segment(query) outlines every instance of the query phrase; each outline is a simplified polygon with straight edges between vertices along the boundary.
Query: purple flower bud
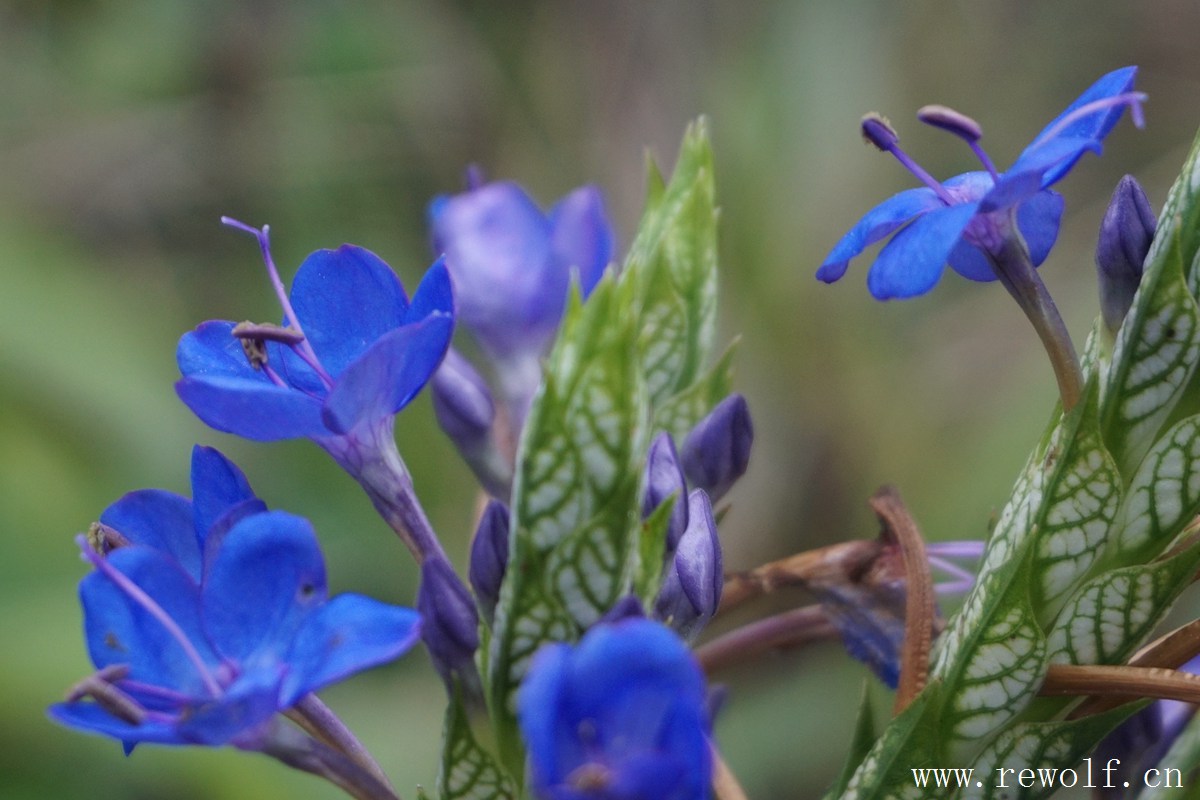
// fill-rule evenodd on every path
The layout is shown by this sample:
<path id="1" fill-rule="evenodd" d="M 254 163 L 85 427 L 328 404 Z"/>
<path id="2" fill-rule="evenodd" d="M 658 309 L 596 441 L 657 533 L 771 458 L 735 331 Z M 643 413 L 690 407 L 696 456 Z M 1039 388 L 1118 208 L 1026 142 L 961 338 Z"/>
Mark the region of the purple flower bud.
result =
<path id="1" fill-rule="evenodd" d="M 680 539 L 672 560 L 665 573 L 663 584 L 655 604 L 655 616 L 667 623 L 685 637 L 693 637 L 711 619 L 719 604 L 723 586 L 722 554 L 710 500 L 704 491 L 697 489 L 688 496 L 689 525 Z"/>
<path id="2" fill-rule="evenodd" d="M 593 187 L 583 187 L 565 197 L 546 215 L 519 185 L 509 182 L 487 183 L 455 196 L 434 200 L 429 213 L 435 251 L 444 254 L 454 282 L 459 318 L 489 355 L 498 362 L 540 357 L 551 340 L 563 312 L 573 272 L 585 297 L 596 284 L 612 256 L 613 235 L 599 191 Z"/>
<path id="3" fill-rule="evenodd" d="M 1119 328 L 1131 305 L 1143 272 L 1143 265 L 1156 231 L 1155 215 L 1143 190 L 1133 177 L 1126 175 L 1117 185 L 1101 225 L 1096 255 L 1102 315 L 1106 326 L 1113 334 Z"/>
<path id="4" fill-rule="evenodd" d="M 486 383 L 473 366 L 454 349 L 450 349 L 431 382 L 434 411 L 439 425 L 461 451 L 477 449 L 488 438 L 495 415 L 495 410 L 491 395 Z"/>
<path id="5" fill-rule="evenodd" d="M 490 500 L 485 508 L 478 525 L 472 542 L 468 575 L 469 580 L 486 620 L 491 623 L 508 560 L 509 550 L 509 510 L 498 500 Z"/>
<path id="6" fill-rule="evenodd" d="M 688 511 L 686 499 L 687 489 L 683 470 L 672 437 L 666 432 L 659 434 L 652 443 L 647 455 L 645 478 L 646 488 L 643 503 L 643 518 L 649 517 L 658 506 L 671 497 L 675 497 L 667 532 L 667 552 L 673 551 L 688 524 Z"/>
<path id="7" fill-rule="evenodd" d="M 445 558 L 435 556 L 427 559 L 421 566 L 422 581 L 418 594 L 417 604 L 422 620 L 422 636 L 437 671 L 449 683 L 453 674 L 474 675 L 474 654 L 479 645 L 477 612 L 473 600 Z"/>
<path id="8" fill-rule="evenodd" d="M 710 414 L 698 423 L 688 435 L 683 444 L 681 458 L 685 474 L 690 485 L 705 490 L 715 502 L 721 499 L 747 469 L 753 437 L 753 428 L 747 404 L 742 394 L 733 394 L 721 401 Z"/>

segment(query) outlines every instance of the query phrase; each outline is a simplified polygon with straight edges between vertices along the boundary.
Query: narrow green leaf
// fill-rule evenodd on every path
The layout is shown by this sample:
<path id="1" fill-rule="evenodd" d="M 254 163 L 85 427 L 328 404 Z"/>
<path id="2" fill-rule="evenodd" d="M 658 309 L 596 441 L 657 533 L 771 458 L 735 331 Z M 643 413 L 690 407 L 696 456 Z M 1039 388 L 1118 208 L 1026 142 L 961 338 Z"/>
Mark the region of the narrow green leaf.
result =
<path id="1" fill-rule="evenodd" d="M 871 683 L 867 681 L 864 685 L 856 723 L 847 758 L 842 771 L 830 792 L 830 796 L 838 796 L 845 790 L 858 767 L 864 761 L 878 737 L 871 698 Z"/>
<path id="2" fill-rule="evenodd" d="M 1195 780 L 1197 772 L 1200 768 L 1200 716 L 1193 716 L 1155 767 L 1158 771 L 1154 779 L 1163 785 L 1156 787 L 1146 786 L 1137 797 L 1141 800 L 1192 800 L 1200 789 L 1200 785 Z"/>
<path id="3" fill-rule="evenodd" d="M 840 794 L 832 795 L 847 800 L 939 800 L 945 797 L 945 789 L 923 788 L 916 786 L 912 778 L 912 767 L 939 764 L 942 751 L 941 729 L 937 723 L 937 713 L 941 700 L 940 685 L 932 683 L 899 715 L 891 721 L 864 757 Z"/>

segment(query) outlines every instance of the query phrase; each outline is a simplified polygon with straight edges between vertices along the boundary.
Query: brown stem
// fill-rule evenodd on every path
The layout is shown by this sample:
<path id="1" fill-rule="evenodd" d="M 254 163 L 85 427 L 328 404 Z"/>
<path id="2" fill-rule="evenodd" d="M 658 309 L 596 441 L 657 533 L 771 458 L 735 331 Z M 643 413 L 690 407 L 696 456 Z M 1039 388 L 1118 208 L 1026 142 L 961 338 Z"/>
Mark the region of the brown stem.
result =
<path id="1" fill-rule="evenodd" d="M 1081 696 L 1092 695 L 1120 698 L 1125 702 L 1143 698 L 1171 699 L 1191 703 L 1200 703 L 1200 677 L 1175 670 L 1153 667 L 1074 665 L 1055 664 L 1050 666 L 1039 694 L 1045 696 Z"/>
<path id="2" fill-rule="evenodd" d="M 786 586 L 804 586 L 835 573 L 842 575 L 855 573 L 878 558 L 883 546 L 879 540 L 853 540 L 803 552 L 745 571 L 728 575 L 723 588 L 719 612 L 725 613 L 749 601 Z"/>
<path id="3" fill-rule="evenodd" d="M 710 744 L 713 762 L 713 771 L 712 786 L 716 800 L 747 800 L 747 795 L 735 776 L 724 761 L 716 747 Z"/>
<path id="4" fill-rule="evenodd" d="M 695 656 L 705 673 L 710 675 L 733 664 L 742 663 L 767 652 L 793 648 L 815 641 L 833 639 L 839 636 L 837 628 L 829 622 L 820 606 L 811 605 L 786 612 L 753 622 L 722 635 L 697 648 Z"/>
<path id="5" fill-rule="evenodd" d="M 906 592 L 905 599 L 905 630 L 901 656 L 899 677 L 893 712 L 898 714 L 906 708 L 924 687 L 928 677 L 929 659 L 933 636 L 935 609 L 931 575 L 922 537 L 914 521 L 894 487 L 886 486 L 879 489 L 870 500 L 870 505 L 884 525 L 884 538 L 891 536 L 898 542 L 904 563 Z"/>

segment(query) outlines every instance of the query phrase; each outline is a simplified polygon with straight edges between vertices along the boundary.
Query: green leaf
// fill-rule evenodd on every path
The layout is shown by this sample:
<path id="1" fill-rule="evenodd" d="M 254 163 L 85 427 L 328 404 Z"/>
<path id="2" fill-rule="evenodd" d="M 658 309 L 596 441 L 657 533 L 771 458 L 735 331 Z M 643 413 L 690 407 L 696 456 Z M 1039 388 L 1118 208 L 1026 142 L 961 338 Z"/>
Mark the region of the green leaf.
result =
<path id="1" fill-rule="evenodd" d="M 1143 461 L 1133 479 L 1122 509 L 1122 524 L 1109 540 L 1110 555 L 1105 559 L 1128 563 L 1142 561 L 1155 556 L 1168 546 L 1181 531 L 1184 525 L 1200 513 L 1200 414 L 1180 421 L 1156 442 Z"/>
<path id="2" fill-rule="evenodd" d="M 711 349 L 716 323 L 717 285 L 717 255 L 715 194 L 711 148 L 708 139 L 707 123 L 703 118 L 688 128 L 670 184 L 661 190 L 661 178 L 651 177 L 652 196 L 624 265 L 624 279 L 636 284 L 635 295 L 640 324 L 639 343 L 644 373 L 652 405 L 661 406 L 675 394 L 691 386 L 703 368 Z"/>
<path id="3" fill-rule="evenodd" d="M 1094 562 L 1116 516 L 1121 497 L 1121 477 L 1113 460 L 1104 446 L 1099 429 L 1096 384 L 1088 384 L 1080 412 L 1071 416 L 1062 451 L 1049 466 L 1054 471 L 1047 477 L 1041 511 L 1036 518 L 1036 542 L 1030 569 L 1033 579 L 1032 605 L 1045 620 L 1047 606 L 1070 590 Z"/>
<path id="4" fill-rule="evenodd" d="M 1002 726 L 1018 714 L 1033 698 L 1048 664 L 1045 638 L 1020 583 L 1015 583 L 1007 600 L 996 607 L 1008 610 L 990 616 L 960 655 L 955 690 L 948 698 L 944 720 L 951 734 L 960 739 L 976 739 Z"/>
<path id="5" fill-rule="evenodd" d="M 830 792 L 830 796 L 838 796 L 845 790 L 858 767 L 864 761 L 878 737 L 875 722 L 873 705 L 871 701 L 871 683 L 867 681 L 864 685 L 856 723 L 847 758 L 842 771 Z"/>
<path id="6" fill-rule="evenodd" d="M 1161 620 L 1178 594 L 1190 583 L 1200 560 L 1200 548 L 1194 547 L 1169 559 L 1147 565 L 1134 565 L 1109 571 L 1085 583 L 1066 605 L 1048 637 L 1052 663 L 1109 664 L 1123 663 Z"/>
<path id="7" fill-rule="evenodd" d="M 945 797 L 945 789 L 920 788 L 915 785 L 912 776 L 913 765 L 923 766 L 939 763 L 942 749 L 941 730 L 937 724 L 937 712 L 941 699 L 940 685 L 932 682 L 905 710 L 891 721 L 867 753 L 841 792 L 833 796 L 856 800 L 940 800 Z"/>
<path id="8" fill-rule="evenodd" d="M 1080 774 L 1080 760 L 1113 728 L 1144 705 L 1144 703 L 1127 705 L 1111 711 L 1078 720 L 1016 724 L 995 737 L 976 759 L 974 769 L 974 785 L 963 788 L 956 796 L 961 800 L 1034 800 L 1049 796 L 1065 785 L 1087 785 L 1088 774 Z M 1034 771 L 1025 782 L 1033 785 L 1025 787 L 1019 779 L 1022 768 Z"/>
<path id="9" fill-rule="evenodd" d="M 446 713 L 443 736 L 443 752 L 438 778 L 438 795 L 441 800 L 515 800 L 518 793 L 513 781 L 488 751 L 478 743 L 463 705 L 461 692 L 456 687 Z"/>

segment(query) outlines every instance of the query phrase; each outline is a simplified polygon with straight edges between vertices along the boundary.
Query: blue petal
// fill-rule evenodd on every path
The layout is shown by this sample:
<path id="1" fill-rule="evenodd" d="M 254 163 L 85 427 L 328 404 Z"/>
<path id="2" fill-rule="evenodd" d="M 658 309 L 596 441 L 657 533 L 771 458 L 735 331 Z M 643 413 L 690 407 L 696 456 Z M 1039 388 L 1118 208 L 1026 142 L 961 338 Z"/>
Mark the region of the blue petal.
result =
<path id="1" fill-rule="evenodd" d="M 549 217 L 552 228 L 551 245 L 555 258 L 562 269 L 573 269 L 577 271 L 582 294 L 586 299 L 612 259 L 614 235 L 600 191 L 595 186 L 584 186 L 568 194 L 551 209 Z"/>
<path id="2" fill-rule="evenodd" d="M 1065 117 L 1086 104 L 1125 93 L 1133 89 L 1137 68 L 1130 66 L 1109 73 L 1099 79 L 1044 128 L 1018 159 L 1019 164 L 1030 152 L 1048 144 L 1044 139 Z M 1054 139 L 1063 138 L 1090 140 L 1097 143 L 1111 131 L 1126 108 L 1122 104 L 1088 114 L 1073 122 L 1054 135 Z M 1082 148 L 1072 157 L 1063 161 L 1045 175 L 1043 186 L 1048 186 L 1056 182 L 1064 176 L 1087 148 Z"/>
<path id="3" fill-rule="evenodd" d="M 176 726 L 179 736 L 189 743 L 207 746 L 217 746 L 234 743 L 253 750 L 267 725 L 278 709 L 276 698 L 282 668 L 277 664 L 274 669 L 261 669 L 242 675 L 219 699 L 189 707 Z"/>
<path id="4" fill-rule="evenodd" d="M 186 333 L 178 343 L 176 357 L 181 374 L 185 377 L 229 377 L 264 383 L 270 382 L 264 373 L 254 369 L 248 361 L 240 340 L 232 334 L 234 323 L 228 321 L 216 320 L 204 322 L 193 331 Z"/>
<path id="5" fill-rule="evenodd" d="M 406 313 L 402 324 L 409 324 L 421 321 L 432 314 L 439 313 L 451 316 L 454 314 L 454 300 L 450 274 L 446 267 L 444 258 L 438 258 L 426 272 L 413 297 L 412 302 Z"/>
<path id="6" fill-rule="evenodd" d="M 1059 137 L 1051 140 L 1041 147 L 1030 149 L 1000 178 L 993 190 L 984 197 L 980 208 L 984 213 L 1009 208 L 1014 206 L 1054 183 L 1065 174 L 1067 170 L 1059 168 L 1066 163 L 1074 164 L 1083 153 L 1089 150 L 1099 153 L 1102 147 L 1097 140 Z"/>
<path id="7" fill-rule="evenodd" d="M 176 383 L 176 391 L 181 400 L 204 422 L 215 429 L 258 441 L 271 441 L 293 438 L 328 436 L 330 432 L 322 421 L 320 401 L 300 391 L 252 380 L 214 376 L 196 378 L 188 377 Z"/>
<path id="8" fill-rule="evenodd" d="M 1040 266 L 1045 261 L 1057 238 L 1064 207 L 1063 197 L 1052 190 L 1043 190 L 1017 207 L 1017 225 L 1026 242 L 1034 267 Z"/>
<path id="9" fill-rule="evenodd" d="M 108 736 L 125 742 L 129 751 L 132 743 L 147 742 L 168 745 L 180 745 L 189 743 L 182 738 L 174 725 L 169 723 L 147 721 L 140 725 L 135 725 L 114 716 L 97 704 L 89 701 L 79 701 L 53 705 L 48 710 L 49 716 L 61 724 L 84 731 Z"/>
<path id="10" fill-rule="evenodd" d="M 379 339 L 363 355 L 343 372 L 326 401 L 323 416 L 324 424 L 335 433 L 347 434 L 361 423 L 375 421 L 394 414 L 410 402 L 430 378 L 444 356 L 453 331 L 453 320 L 449 315 L 435 314 L 420 323 L 405 326 L 392 331 Z"/>
<path id="11" fill-rule="evenodd" d="M 80 583 L 80 598 L 84 611 L 84 628 L 90 657 L 97 668 L 126 663 L 130 668 L 129 679 L 148 684 L 167 687 L 186 693 L 199 693 L 205 691 L 203 677 L 178 640 L 145 606 L 132 598 L 103 573 L 98 571 L 87 575 Z M 109 555 L 109 564 L 137 586 L 175 623 L 206 665 L 219 663 L 204 634 L 199 611 L 199 590 L 195 581 L 167 554 L 149 547 L 133 546 L 116 550 Z"/>
<path id="12" fill-rule="evenodd" d="M 569 277 L 553 260 L 551 248 L 551 223 L 518 185 L 500 181 L 448 199 L 434 222 L 434 245 L 443 253 L 454 280 L 456 303 L 461 320 L 492 354 L 503 356 L 529 348 L 532 335 L 540 346 L 543 333 L 557 324 L 565 300 Z"/>
<path id="13" fill-rule="evenodd" d="M 868 288 L 873 296 L 881 300 L 912 297 L 923 294 L 936 285 L 950 254 L 959 240 L 964 229 L 976 212 L 979 203 L 967 203 L 962 205 L 947 207 L 925 214 L 899 233 L 883 248 L 868 275 Z"/>
<path id="14" fill-rule="evenodd" d="M 335 250 L 319 250 L 309 255 L 297 270 L 290 293 L 290 300 L 306 336 L 322 365 L 329 374 L 336 377 L 381 336 L 402 324 L 409 302 L 393 270 L 374 253 L 354 245 L 344 245 Z"/>
<path id="15" fill-rule="evenodd" d="M 845 275 L 850 260 L 871 244 L 884 238 L 913 218 L 945 206 L 931 188 L 917 188 L 901 192 L 868 212 L 835 246 L 817 272 L 817 278 L 829 284 Z"/>
<path id="16" fill-rule="evenodd" d="M 236 465 L 214 448 L 197 445 L 193 448 L 191 468 L 191 479 L 193 498 L 194 528 L 198 537 L 205 537 L 215 522 L 229 510 L 245 501 L 257 499 L 244 474 Z"/>
<path id="17" fill-rule="evenodd" d="M 996 277 L 992 263 L 986 255 L 976 247 L 961 238 L 947 258 L 947 263 L 959 274 L 971 280 L 982 282 L 995 281 Z"/>
<path id="18" fill-rule="evenodd" d="M 572 649 L 566 644 L 547 644 L 537 651 L 518 694 L 517 701 L 519 722 L 532 764 L 534 777 L 541 787 L 561 783 L 569 770 L 583 761 L 584 754 L 577 741 L 577 723 L 560 712 L 569 691 L 567 683 Z"/>
<path id="19" fill-rule="evenodd" d="M 205 627 L 212 642 L 223 655 L 235 659 L 246 669 L 279 662 L 285 655 L 295 632 L 306 616 L 323 602 L 327 593 L 324 562 L 313 531 L 307 520 L 279 511 L 271 511 L 244 518 L 229 531 L 204 581 L 201 598 Z"/>
<path id="20" fill-rule="evenodd" d="M 201 556 L 200 544 L 193 522 L 193 504 L 182 496 L 161 490 L 148 489 L 136 491 L 125 495 L 105 510 L 100 517 L 100 522 L 114 529 L 135 545 L 144 545 L 161 551 L 179 563 L 197 582 L 200 578 Z"/>
<path id="21" fill-rule="evenodd" d="M 386 663 L 400 656 L 420 640 L 419 615 L 411 609 L 388 605 L 360 595 L 344 594 L 332 599 L 308 617 L 295 636 L 287 656 L 288 671 L 281 686 L 278 702 L 279 708 L 288 708 L 306 694 L 320 689 L 365 669 Z"/>

